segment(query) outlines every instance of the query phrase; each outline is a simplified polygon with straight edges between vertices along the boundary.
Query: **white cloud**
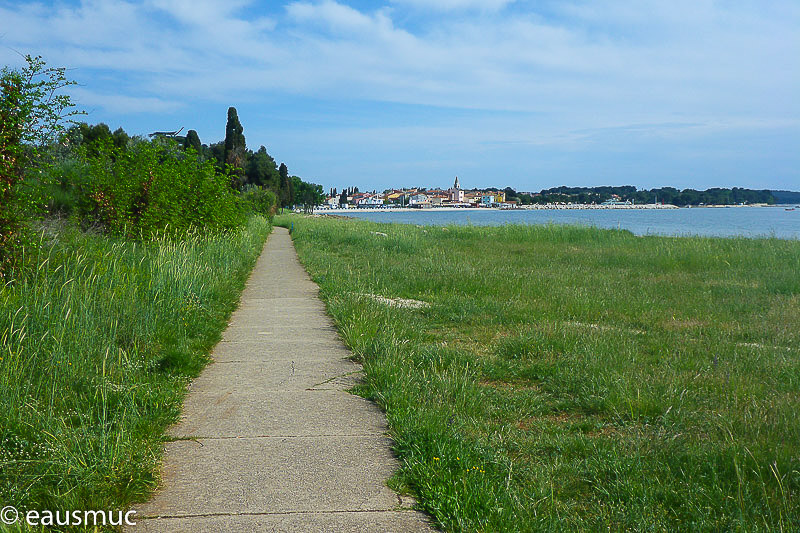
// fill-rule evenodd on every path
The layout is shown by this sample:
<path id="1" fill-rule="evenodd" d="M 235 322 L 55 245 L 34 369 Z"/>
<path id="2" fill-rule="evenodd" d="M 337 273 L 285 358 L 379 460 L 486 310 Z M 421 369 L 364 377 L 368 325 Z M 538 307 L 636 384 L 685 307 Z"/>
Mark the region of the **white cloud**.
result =
<path id="1" fill-rule="evenodd" d="M 372 16 L 364 14 L 355 9 L 331 0 L 325 0 L 318 3 L 294 2 L 286 6 L 286 10 L 289 16 L 298 22 L 323 23 L 333 30 L 342 31 L 372 32 L 376 28 L 383 27 L 387 29 L 391 29 L 391 21 L 383 14 L 379 12 Z"/>
<path id="2" fill-rule="evenodd" d="M 394 4 L 413 6 L 414 8 L 427 10 L 438 11 L 473 10 L 490 11 L 497 11 L 514 2 L 516 0 L 392 0 Z"/>
<path id="3" fill-rule="evenodd" d="M 73 99 L 79 108 L 84 109 L 91 115 L 93 111 L 92 106 L 98 106 L 111 113 L 119 115 L 141 113 L 161 113 L 174 111 L 184 106 L 181 102 L 153 97 L 142 97 L 103 93 L 80 88 L 72 91 Z"/>
<path id="4" fill-rule="evenodd" d="M 536 112 L 548 115 L 548 127 L 564 133 L 576 128 L 608 127 L 623 124 L 695 121 L 722 123 L 720 117 L 763 121 L 800 118 L 800 75 L 792 63 L 800 44 L 800 9 L 792 2 L 719 4 L 711 1 L 677 0 L 669 4 L 648 0 L 635 4 L 609 1 L 556 3 L 555 14 L 537 13 L 525 5 L 503 0 L 442 0 L 438 2 L 399 0 L 373 10 L 360 10 L 333 0 L 290 2 L 281 10 L 263 14 L 258 4 L 244 0 L 224 3 L 208 0 L 150 0 L 141 4 L 119 0 L 84 0 L 77 5 L 22 3 L 0 7 L 0 60 L 19 62 L 10 49 L 43 54 L 50 63 L 75 67 L 74 78 L 104 85 L 85 97 L 111 109 L 144 110 L 165 102 L 209 99 L 221 101 L 279 91 L 329 98 L 352 98 L 442 106 Z M 434 11 L 422 26 L 409 22 L 403 11 L 423 4 Z M 114 101 L 99 96 L 113 91 L 120 97 Z M 486 10 L 496 11 L 491 17 L 480 16 Z"/>

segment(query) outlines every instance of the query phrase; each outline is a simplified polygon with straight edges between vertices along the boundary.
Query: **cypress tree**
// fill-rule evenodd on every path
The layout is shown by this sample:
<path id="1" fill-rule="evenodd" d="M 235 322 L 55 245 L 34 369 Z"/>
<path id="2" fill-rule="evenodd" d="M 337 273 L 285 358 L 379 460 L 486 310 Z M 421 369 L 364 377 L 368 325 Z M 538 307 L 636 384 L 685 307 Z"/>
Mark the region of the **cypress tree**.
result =
<path id="1" fill-rule="evenodd" d="M 238 187 L 243 183 L 244 177 L 244 170 L 246 163 L 246 144 L 242 126 L 239 120 L 235 107 L 229 107 L 226 130 L 224 157 L 224 162 L 232 167 L 234 176 L 235 183 Z"/>
<path id="2" fill-rule="evenodd" d="M 279 168 L 280 189 L 279 193 L 281 205 L 282 207 L 286 207 L 290 205 L 292 199 L 291 196 L 291 186 L 288 174 L 288 167 L 282 162 Z"/>
<path id="3" fill-rule="evenodd" d="M 192 129 L 188 131 L 186 137 L 184 141 L 184 149 L 193 148 L 198 154 L 202 154 L 202 145 L 199 136 L 196 131 Z"/>

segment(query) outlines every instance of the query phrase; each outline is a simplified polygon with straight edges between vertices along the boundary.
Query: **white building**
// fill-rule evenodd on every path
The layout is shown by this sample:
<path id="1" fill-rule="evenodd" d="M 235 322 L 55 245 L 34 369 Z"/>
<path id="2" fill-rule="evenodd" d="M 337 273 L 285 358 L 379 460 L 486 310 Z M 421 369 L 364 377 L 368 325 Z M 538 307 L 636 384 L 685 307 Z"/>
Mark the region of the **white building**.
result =
<path id="1" fill-rule="evenodd" d="M 460 187 L 459 181 L 457 176 L 456 176 L 454 184 L 452 188 L 448 190 L 448 194 L 450 202 L 456 203 L 460 203 L 464 202 L 464 191 Z"/>
<path id="2" fill-rule="evenodd" d="M 384 202 L 382 195 L 367 195 L 357 200 L 357 205 L 361 207 L 371 207 L 382 206 Z"/>
<path id="3" fill-rule="evenodd" d="M 410 197 L 409 201 L 409 205 L 413 206 L 418 205 L 430 204 L 428 196 L 420 193 L 421 194 L 416 194 Z"/>

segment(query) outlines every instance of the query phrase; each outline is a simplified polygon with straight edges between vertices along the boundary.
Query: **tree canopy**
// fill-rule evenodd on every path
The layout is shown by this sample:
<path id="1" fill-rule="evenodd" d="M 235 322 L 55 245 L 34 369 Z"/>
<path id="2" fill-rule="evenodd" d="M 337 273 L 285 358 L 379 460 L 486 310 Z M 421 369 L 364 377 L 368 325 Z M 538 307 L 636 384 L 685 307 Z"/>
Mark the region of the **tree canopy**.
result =
<path id="1" fill-rule="evenodd" d="M 293 190 L 292 183 L 289 178 L 288 169 L 284 162 L 280 164 L 279 171 L 279 196 L 281 207 L 287 207 L 293 204 Z"/>
<path id="2" fill-rule="evenodd" d="M 260 186 L 274 190 L 278 190 L 280 185 L 280 180 L 278 168 L 276 162 L 269 154 L 263 144 L 256 153 L 248 152 L 248 160 L 246 172 L 246 183 Z"/>
<path id="3" fill-rule="evenodd" d="M 639 190 L 634 186 L 573 187 L 562 186 L 543 190 L 537 194 L 517 193 L 511 188 L 505 188 L 507 199 L 510 191 L 514 193 L 510 198 L 518 198 L 522 204 L 575 203 L 589 204 L 601 203 L 617 196 L 619 200 L 642 204 L 655 202 L 679 206 L 696 205 L 714 205 L 753 204 L 757 203 L 768 204 L 777 203 L 772 191 L 740 188 L 712 188 L 701 191 L 688 188 L 681 190 L 671 187 L 654 188 L 649 190 Z"/>
<path id="4" fill-rule="evenodd" d="M 230 107 L 228 110 L 225 141 L 224 142 L 224 163 L 232 167 L 232 172 L 238 179 L 238 186 L 244 185 L 244 171 L 246 164 L 247 157 L 245 137 L 243 133 L 243 128 L 239 120 L 235 107 Z"/>
<path id="5" fill-rule="evenodd" d="M 191 129 L 187 133 L 183 143 L 184 149 L 193 148 L 198 154 L 202 154 L 202 144 L 198 134 L 195 130 Z"/>
<path id="6" fill-rule="evenodd" d="M 311 210 L 316 206 L 322 203 L 324 199 L 324 193 L 321 185 L 313 184 L 302 181 L 298 176 L 291 176 L 289 179 L 292 187 L 294 199 L 294 204 L 303 206 L 304 210 L 307 212 Z"/>
<path id="7" fill-rule="evenodd" d="M 47 67 L 42 57 L 25 55 L 26 66 L 19 70 L 4 68 L 0 71 L 0 279 L 4 276 L 18 250 L 22 248 L 25 238 L 22 222 L 31 208 L 25 205 L 19 190 L 26 172 L 41 154 L 40 149 L 56 140 L 64 130 L 64 125 L 71 117 L 83 113 L 76 110 L 69 96 L 62 93 L 63 89 L 76 83 L 67 79 L 65 68 Z"/>

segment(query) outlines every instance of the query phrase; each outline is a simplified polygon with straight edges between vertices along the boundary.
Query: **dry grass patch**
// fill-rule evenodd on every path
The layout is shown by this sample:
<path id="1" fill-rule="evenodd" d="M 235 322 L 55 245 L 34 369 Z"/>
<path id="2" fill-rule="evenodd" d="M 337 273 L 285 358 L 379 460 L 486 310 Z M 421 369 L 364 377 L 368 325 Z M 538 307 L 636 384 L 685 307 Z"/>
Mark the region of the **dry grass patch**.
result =
<path id="1" fill-rule="evenodd" d="M 695 319 L 677 319 L 674 317 L 672 318 L 661 322 L 661 326 L 666 330 L 671 331 L 675 331 L 700 328 L 708 326 L 708 322 Z"/>
<path id="2" fill-rule="evenodd" d="M 724 287 L 750 289 L 758 289 L 762 287 L 763 283 L 757 280 L 739 280 L 717 279 L 711 279 L 704 281 L 704 285 L 710 287 Z"/>
<path id="3" fill-rule="evenodd" d="M 600 324 L 575 321 L 565 321 L 560 323 L 570 328 L 589 329 L 600 331 L 604 331 L 617 332 L 636 335 L 643 335 L 647 333 L 641 330 L 630 328 L 625 328 Z"/>
<path id="4" fill-rule="evenodd" d="M 495 389 L 516 392 L 531 391 L 540 392 L 541 388 L 538 384 L 522 380 L 510 381 L 492 380 L 486 379 L 479 381 L 479 385 L 486 387 L 490 387 Z"/>

